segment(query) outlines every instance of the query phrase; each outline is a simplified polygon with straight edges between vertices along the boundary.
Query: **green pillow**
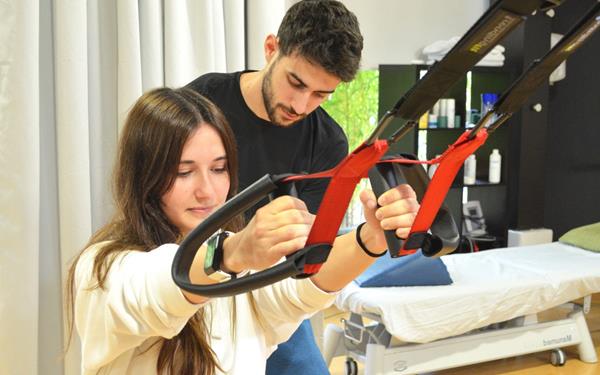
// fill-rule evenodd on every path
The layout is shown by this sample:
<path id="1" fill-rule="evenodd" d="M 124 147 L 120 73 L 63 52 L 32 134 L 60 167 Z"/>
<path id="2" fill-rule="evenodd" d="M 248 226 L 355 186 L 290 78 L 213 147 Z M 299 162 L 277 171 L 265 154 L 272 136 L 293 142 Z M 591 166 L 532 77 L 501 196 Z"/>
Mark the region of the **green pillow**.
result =
<path id="1" fill-rule="evenodd" d="M 600 252 L 600 222 L 576 228 L 569 231 L 559 238 L 559 242 L 565 243 L 585 249 L 597 252 Z"/>

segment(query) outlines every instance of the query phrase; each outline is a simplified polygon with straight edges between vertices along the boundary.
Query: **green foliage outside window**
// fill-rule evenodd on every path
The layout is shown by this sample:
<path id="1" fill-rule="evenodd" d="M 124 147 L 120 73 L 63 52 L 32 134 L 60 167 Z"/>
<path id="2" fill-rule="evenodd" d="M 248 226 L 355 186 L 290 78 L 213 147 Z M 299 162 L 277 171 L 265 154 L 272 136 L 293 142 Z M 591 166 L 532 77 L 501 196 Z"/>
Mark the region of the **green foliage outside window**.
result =
<path id="1" fill-rule="evenodd" d="M 343 129 L 348 139 L 350 152 L 360 145 L 371 133 L 377 124 L 378 104 L 378 88 L 379 72 L 375 70 L 365 70 L 358 73 L 353 81 L 340 84 L 330 98 L 321 105 Z M 356 190 L 347 212 L 342 227 L 351 228 L 363 221 L 362 206 L 357 198 Z M 367 181 L 363 179 L 359 189 L 367 185 Z"/>
<path id="2" fill-rule="evenodd" d="M 341 126 L 344 130 L 348 138 L 349 144 L 349 151 L 354 150 L 371 132 L 374 129 L 377 122 L 378 104 L 378 86 L 379 72 L 376 70 L 359 71 L 354 80 L 348 83 L 341 83 L 336 89 L 329 99 L 324 102 L 322 106 Z"/>

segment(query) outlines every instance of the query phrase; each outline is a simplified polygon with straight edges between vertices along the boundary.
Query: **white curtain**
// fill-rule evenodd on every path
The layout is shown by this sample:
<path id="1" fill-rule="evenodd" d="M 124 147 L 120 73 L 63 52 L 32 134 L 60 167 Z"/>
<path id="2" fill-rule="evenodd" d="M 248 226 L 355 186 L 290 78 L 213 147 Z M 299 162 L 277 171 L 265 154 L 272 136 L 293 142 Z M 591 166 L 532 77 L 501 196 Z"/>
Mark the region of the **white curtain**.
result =
<path id="1" fill-rule="evenodd" d="M 16 1 L 0 1 L 0 295 L 0 374 L 33 374 L 37 372 L 38 276 L 39 232 L 38 214 L 40 203 L 39 113 L 38 88 L 38 53 L 37 44 L 39 28 L 38 15 L 38 3 L 34 0 Z M 20 338 L 19 345 L 15 345 L 15 338 Z"/>
<path id="2" fill-rule="evenodd" d="M 76 349 L 63 358 L 62 283 L 70 260 L 81 248 L 94 230 L 104 223 L 111 213 L 109 181 L 119 129 L 130 106 L 145 91 L 158 86 L 182 86 L 201 74 L 212 71 L 232 71 L 245 69 L 245 0 L 5 0 L 0 2 L 0 374 L 79 374 L 79 361 Z"/>

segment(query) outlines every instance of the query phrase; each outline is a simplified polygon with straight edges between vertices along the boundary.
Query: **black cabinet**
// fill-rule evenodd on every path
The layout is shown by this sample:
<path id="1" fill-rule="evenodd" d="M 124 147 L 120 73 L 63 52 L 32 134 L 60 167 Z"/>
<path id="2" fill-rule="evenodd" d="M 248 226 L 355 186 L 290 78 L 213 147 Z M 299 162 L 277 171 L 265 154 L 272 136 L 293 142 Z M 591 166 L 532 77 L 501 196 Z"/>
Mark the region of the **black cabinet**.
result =
<path id="1" fill-rule="evenodd" d="M 462 228 L 462 203 L 464 199 L 480 201 L 489 234 L 506 239 L 506 232 L 509 225 L 507 203 L 507 182 L 510 178 L 506 166 L 509 159 L 509 129 L 512 120 L 510 120 L 490 135 L 486 143 L 475 152 L 477 162 L 476 173 L 476 183 L 471 185 L 463 185 L 463 170 L 458 174 L 445 200 L 458 223 Z M 412 130 L 397 143 L 390 148 L 390 153 L 409 153 L 418 155 L 420 159 L 431 159 L 445 151 L 466 129 L 468 123 L 473 122 L 473 110 L 479 111 L 481 106 L 481 93 L 495 93 L 500 95 L 516 77 L 507 68 L 485 67 L 476 67 L 453 86 L 443 97 L 454 99 L 455 114 L 460 117 L 460 121 L 455 123 L 453 128 L 438 128 L 423 127 L 423 122 L 419 127 Z M 380 65 L 379 70 L 379 117 L 392 108 L 401 96 L 410 88 L 429 67 L 424 65 Z M 497 148 L 502 156 L 501 175 L 500 183 L 492 184 L 488 182 L 489 156 Z M 402 124 L 402 120 L 396 119 L 388 129 L 389 135 Z"/>

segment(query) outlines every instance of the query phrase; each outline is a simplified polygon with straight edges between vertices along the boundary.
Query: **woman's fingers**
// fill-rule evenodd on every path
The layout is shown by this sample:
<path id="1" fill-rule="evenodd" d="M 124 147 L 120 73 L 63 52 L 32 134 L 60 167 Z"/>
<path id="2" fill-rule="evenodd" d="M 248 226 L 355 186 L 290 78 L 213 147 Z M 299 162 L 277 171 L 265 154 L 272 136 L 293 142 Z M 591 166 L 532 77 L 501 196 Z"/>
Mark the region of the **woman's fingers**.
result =
<path id="1" fill-rule="evenodd" d="M 290 209 L 307 210 L 306 204 L 301 200 L 297 198 L 290 196 L 280 196 L 258 210 L 259 211 L 264 211 L 265 213 L 276 214 L 276 213 Z"/>
<path id="2" fill-rule="evenodd" d="M 360 192 L 359 197 L 363 206 L 364 210 L 364 214 L 365 220 L 369 223 L 373 222 L 377 222 L 377 217 L 376 219 L 375 214 L 377 207 L 377 200 L 372 190 L 367 189 Z"/>
<path id="3" fill-rule="evenodd" d="M 266 267 L 276 262 L 282 257 L 291 253 L 303 247 L 314 221 L 314 215 L 309 213 L 304 202 L 291 196 L 283 196 L 258 209 L 250 225 L 252 229 L 248 239 L 252 242 L 251 259 L 254 264 L 261 267 Z"/>
<path id="4" fill-rule="evenodd" d="M 405 198 L 393 202 L 381 207 L 376 211 L 375 215 L 377 219 L 383 222 L 388 218 L 392 218 L 396 216 L 403 216 L 409 214 L 414 214 L 413 219 L 419 209 L 420 205 L 415 198 Z M 387 229 L 392 229 L 390 228 L 384 228 Z"/>
<path id="5" fill-rule="evenodd" d="M 270 251 L 280 256 L 284 256 L 289 254 L 304 247 L 312 226 L 315 217 L 306 211 L 290 210 L 286 210 L 278 215 L 278 221 L 280 225 L 269 232 L 270 244 Z"/>
<path id="6" fill-rule="evenodd" d="M 277 254 L 278 259 L 279 259 L 303 248 L 305 245 L 308 238 L 307 236 L 300 236 L 287 241 L 279 242 L 270 249 L 273 254 Z"/>
<path id="7" fill-rule="evenodd" d="M 395 187 L 383 193 L 377 200 L 379 205 L 382 206 L 389 204 L 402 199 L 411 199 L 411 198 L 416 200 L 416 194 L 410 185 L 406 184 L 402 184 Z"/>
<path id="8" fill-rule="evenodd" d="M 420 206 L 416 198 L 416 194 L 412 188 L 407 184 L 403 184 L 387 191 L 377 198 L 377 202 L 381 207 L 373 209 L 375 197 L 372 191 L 368 190 L 361 192 L 361 200 L 365 208 L 365 218 L 370 227 L 376 230 L 393 230 L 399 238 L 405 238 L 408 234 L 413 223 Z"/>
<path id="9" fill-rule="evenodd" d="M 281 196 L 256 211 L 255 218 L 260 226 L 267 230 L 275 230 L 283 226 L 290 224 L 312 223 L 314 220 L 314 216 L 309 213 L 304 202 L 296 198 L 289 196 Z"/>
<path id="10" fill-rule="evenodd" d="M 292 240 L 299 237 L 307 237 L 310 231 L 311 227 L 309 224 L 290 224 L 281 227 L 275 230 L 271 231 L 271 236 L 274 242 L 280 242 Z"/>

